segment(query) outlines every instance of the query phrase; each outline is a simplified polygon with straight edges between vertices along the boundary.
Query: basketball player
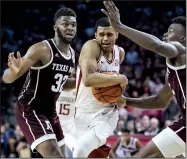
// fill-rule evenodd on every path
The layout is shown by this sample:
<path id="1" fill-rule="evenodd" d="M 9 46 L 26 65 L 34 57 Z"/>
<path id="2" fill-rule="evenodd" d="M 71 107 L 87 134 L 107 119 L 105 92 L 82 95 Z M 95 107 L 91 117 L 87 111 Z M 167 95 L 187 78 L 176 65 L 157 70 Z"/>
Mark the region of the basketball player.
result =
<path id="1" fill-rule="evenodd" d="M 153 52 L 157 53 L 166 58 L 167 69 L 166 82 L 164 87 L 160 91 L 157 95 L 152 96 L 144 98 L 127 98 L 123 97 L 120 101 L 125 102 L 128 107 L 128 105 L 144 109 L 160 109 L 165 108 L 174 97 L 176 97 L 179 106 L 181 110 L 181 118 L 165 129 L 151 140 L 148 144 L 134 156 L 139 158 L 146 157 L 163 157 L 167 158 L 174 157 L 180 155 L 185 152 L 186 132 L 186 74 L 186 24 L 186 17 L 178 17 L 173 19 L 172 23 L 168 29 L 168 32 L 164 34 L 163 41 L 160 40 L 154 36 L 131 28 L 124 25 L 120 22 L 120 16 L 119 11 L 112 1 L 105 1 L 104 4 L 107 10 L 102 9 L 103 13 L 108 16 L 111 24 L 116 31 L 127 37 L 139 45 Z"/>
<path id="2" fill-rule="evenodd" d="M 129 130 L 123 130 L 123 134 L 119 137 L 115 144 L 112 146 L 110 154 L 112 158 L 121 158 L 130 157 L 138 151 L 139 151 L 139 150 L 142 146 L 139 140 L 139 139 L 136 138 L 131 136 Z"/>
<path id="3" fill-rule="evenodd" d="M 75 103 L 76 112 L 75 115 L 75 123 L 77 138 L 78 139 L 74 146 L 73 157 L 88 157 L 88 156 L 92 150 L 96 149 L 105 144 L 108 137 L 113 134 L 113 132 L 116 127 L 118 119 L 118 112 L 115 105 L 111 104 L 104 104 L 96 100 L 92 94 L 91 87 L 106 87 L 115 85 L 120 84 L 124 90 L 126 86 L 127 82 L 127 78 L 123 75 L 114 75 L 102 74 L 102 72 L 114 72 L 119 73 L 120 63 L 123 61 L 125 52 L 122 48 L 115 45 L 116 39 L 118 38 L 118 34 L 110 25 L 107 17 L 99 19 L 96 23 L 95 30 L 95 39 L 87 41 L 83 46 L 81 52 L 79 59 L 79 67 L 77 70 L 77 95 Z"/>
<path id="4" fill-rule="evenodd" d="M 56 12 L 54 18 L 54 25 L 55 37 L 52 39 L 42 41 L 31 46 L 28 50 L 25 56 L 21 57 L 19 52 L 17 53 L 17 57 L 18 58 L 14 57 L 14 53 L 9 54 L 8 59 L 8 69 L 6 69 L 3 75 L 3 81 L 6 83 L 12 83 L 21 76 L 27 71 L 29 71 L 24 85 L 22 90 L 18 97 L 17 104 L 15 112 L 16 120 L 29 144 L 30 144 L 32 150 L 36 149 L 43 157 L 63 157 L 63 156 L 59 147 L 63 147 L 64 143 L 63 139 L 64 137 L 56 111 L 56 101 L 59 95 L 63 88 L 65 89 L 67 85 L 73 88 L 75 85 L 75 80 L 68 79 L 75 65 L 74 52 L 70 45 L 74 38 L 76 34 L 77 28 L 76 15 L 74 11 L 69 8 L 63 7 Z"/>

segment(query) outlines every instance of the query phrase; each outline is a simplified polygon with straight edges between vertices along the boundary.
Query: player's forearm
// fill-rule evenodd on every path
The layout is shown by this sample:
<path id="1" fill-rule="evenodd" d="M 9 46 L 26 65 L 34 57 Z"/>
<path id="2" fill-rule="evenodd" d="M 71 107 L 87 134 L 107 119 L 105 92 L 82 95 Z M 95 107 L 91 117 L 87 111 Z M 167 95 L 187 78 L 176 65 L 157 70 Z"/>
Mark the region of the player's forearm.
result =
<path id="1" fill-rule="evenodd" d="M 76 79 L 74 78 L 68 78 L 64 86 L 63 85 L 63 89 L 72 89 L 76 88 Z"/>
<path id="2" fill-rule="evenodd" d="M 13 74 L 12 73 L 10 70 L 11 69 L 6 69 L 4 72 L 3 77 L 2 78 L 3 82 L 8 84 L 9 83 L 13 83 L 17 78 L 17 76 Z"/>
<path id="3" fill-rule="evenodd" d="M 88 75 L 88 76 L 85 81 L 82 82 L 86 85 L 84 86 L 91 87 L 106 87 L 116 85 L 121 83 L 121 80 L 118 75 L 107 75 L 95 72 L 95 73 Z"/>
<path id="4" fill-rule="evenodd" d="M 165 107 L 165 105 L 159 100 L 157 95 L 152 95 L 154 96 L 139 98 L 133 98 L 123 97 L 124 102 L 126 99 L 126 105 L 129 106 L 130 106 L 143 109 L 161 109 Z"/>
<path id="5" fill-rule="evenodd" d="M 151 51 L 158 53 L 163 56 L 166 56 L 164 55 L 159 51 L 158 50 L 159 47 L 162 42 L 161 40 L 154 36 L 150 34 L 148 34 L 144 32 L 139 31 L 122 24 L 117 27 L 116 26 L 116 31 L 117 31 L 121 34 L 125 36 L 133 41 L 137 44 Z"/>

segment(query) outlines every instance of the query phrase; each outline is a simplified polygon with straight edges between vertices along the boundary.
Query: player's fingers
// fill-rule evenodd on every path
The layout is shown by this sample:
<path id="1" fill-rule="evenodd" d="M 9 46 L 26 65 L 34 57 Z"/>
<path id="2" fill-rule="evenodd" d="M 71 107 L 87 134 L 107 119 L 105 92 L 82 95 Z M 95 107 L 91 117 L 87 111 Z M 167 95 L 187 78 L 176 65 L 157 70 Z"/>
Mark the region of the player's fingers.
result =
<path id="1" fill-rule="evenodd" d="M 115 17 L 116 15 L 116 11 L 114 7 L 111 2 L 112 1 L 105 1 L 105 6 L 111 17 Z"/>
<path id="2" fill-rule="evenodd" d="M 11 60 L 12 58 L 12 54 L 15 54 L 13 53 L 9 53 L 8 58 L 9 59 Z"/>
<path id="3" fill-rule="evenodd" d="M 8 62 L 7 64 L 9 68 L 12 68 L 12 62 Z"/>
<path id="4" fill-rule="evenodd" d="M 112 9 L 116 12 L 116 10 L 117 12 L 116 7 L 113 1 L 110 1 L 110 5 Z"/>
<path id="5" fill-rule="evenodd" d="M 108 12 L 111 13 L 113 12 L 111 7 L 110 6 L 110 2 L 108 1 L 104 1 L 103 3 Z"/>
<path id="6" fill-rule="evenodd" d="M 100 10 L 107 16 L 110 17 L 109 13 L 105 10 L 103 9 Z"/>
<path id="7" fill-rule="evenodd" d="M 21 55 L 19 51 L 17 53 L 17 59 L 20 60 L 21 59 Z"/>

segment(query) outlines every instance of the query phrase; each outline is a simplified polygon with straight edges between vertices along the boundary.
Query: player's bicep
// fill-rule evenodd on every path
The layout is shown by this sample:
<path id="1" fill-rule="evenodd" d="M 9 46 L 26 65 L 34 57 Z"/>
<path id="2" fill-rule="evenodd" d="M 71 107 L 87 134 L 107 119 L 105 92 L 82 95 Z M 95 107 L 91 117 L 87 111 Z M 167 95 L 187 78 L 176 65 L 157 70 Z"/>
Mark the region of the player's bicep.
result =
<path id="1" fill-rule="evenodd" d="M 168 43 L 167 43 L 160 41 L 159 42 L 156 46 L 155 48 L 155 52 L 156 52 L 162 56 L 166 57 L 167 58 L 173 58 L 177 56 L 178 54 L 179 56 L 180 51 L 180 47 L 182 50 L 182 46 L 183 45 L 179 46 L 180 45 L 178 42 Z"/>
<path id="2" fill-rule="evenodd" d="M 85 43 L 81 51 L 81 61 L 80 66 L 81 64 L 82 78 L 84 83 L 86 83 L 88 76 L 93 73 L 97 71 L 97 57 L 99 49 L 98 45 L 94 42 L 92 41 L 87 41 L 89 42 Z"/>
<path id="3" fill-rule="evenodd" d="M 19 77 L 25 73 L 27 71 L 28 71 L 29 68 L 34 65 L 41 60 L 41 57 L 44 56 L 45 51 L 47 51 L 47 50 L 44 44 L 40 43 L 38 43 L 34 45 L 29 48 L 27 52 L 22 58 L 22 63 L 18 73 L 18 77 Z"/>

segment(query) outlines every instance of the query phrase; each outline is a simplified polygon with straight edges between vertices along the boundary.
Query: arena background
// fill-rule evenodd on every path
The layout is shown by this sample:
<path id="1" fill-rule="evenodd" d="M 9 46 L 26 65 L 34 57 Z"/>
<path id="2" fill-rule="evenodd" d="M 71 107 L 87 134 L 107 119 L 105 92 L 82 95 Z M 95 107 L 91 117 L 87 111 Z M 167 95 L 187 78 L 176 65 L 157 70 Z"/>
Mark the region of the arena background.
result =
<path id="1" fill-rule="evenodd" d="M 1 4 L 1 76 L 7 67 L 7 59 L 8 53 L 20 51 L 23 56 L 29 47 L 31 45 L 44 39 L 50 38 L 54 36 L 53 25 L 53 17 L 56 10 L 63 6 L 69 7 L 75 10 L 77 14 L 78 30 L 76 39 L 72 46 L 76 51 L 76 58 L 78 58 L 80 50 L 85 41 L 94 37 L 94 27 L 96 20 L 104 16 L 100 9 L 104 7 L 102 1 L 93 1 L 89 2 L 77 1 L 27 1 L 2 1 Z M 148 96 L 157 93 L 163 85 L 166 71 L 165 59 L 162 57 L 144 49 L 138 46 L 126 38 L 120 36 L 117 42 L 118 45 L 123 47 L 126 52 L 126 56 L 121 68 L 121 73 L 127 76 L 129 83 L 124 96 L 137 97 Z M 116 4 L 120 11 L 122 23 L 132 27 L 152 34 L 160 38 L 162 38 L 163 33 L 166 32 L 172 18 L 181 15 L 186 15 L 185 1 L 117 1 Z M 147 110 L 135 109 L 131 107 L 127 107 L 119 111 L 120 120 L 113 136 L 108 139 L 108 146 L 114 143 L 118 135 L 120 135 L 122 129 L 129 129 L 131 134 L 137 136 L 143 144 L 144 144 L 165 127 L 178 117 L 180 113 L 175 100 L 173 100 L 165 110 Z M 25 76 L 23 76 L 12 84 L 4 84 L 1 79 L 1 157 L 21 157 L 21 154 L 16 149 L 20 143 L 26 143 L 16 123 L 14 116 L 14 105 L 18 94 L 24 82 Z M 15 152 L 10 153 L 10 147 L 12 144 L 15 148 Z M 33 153 L 31 157 L 38 157 Z"/>

